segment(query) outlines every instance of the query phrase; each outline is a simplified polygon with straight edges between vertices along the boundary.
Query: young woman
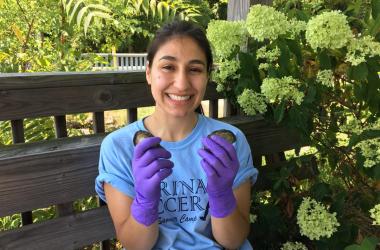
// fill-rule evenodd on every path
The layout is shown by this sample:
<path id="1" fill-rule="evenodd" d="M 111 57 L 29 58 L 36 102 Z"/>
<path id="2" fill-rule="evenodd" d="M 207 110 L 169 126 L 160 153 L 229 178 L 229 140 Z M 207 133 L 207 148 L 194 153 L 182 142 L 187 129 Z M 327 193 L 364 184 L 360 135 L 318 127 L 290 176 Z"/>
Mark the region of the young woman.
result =
<path id="1" fill-rule="evenodd" d="M 250 187 L 257 179 L 257 171 L 253 166 L 250 149 L 244 134 L 234 126 L 206 117 L 196 112 L 203 98 L 210 75 L 213 61 L 209 43 L 203 31 L 192 23 L 176 21 L 165 26 L 158 31 L 148 51 L 146 73 L 146 78 L 155 101 L 155 110 L 153 114 L 109 134 L 102 143 L 100 152 L 99 171 L 95 187 L 98 194 L 107 204 L 117 233 L 117 237 L 126 249 L 224 249 L 252 249 L 246 238 L 249 232 Z M 229 130 L 234 134 L 236 141 L 232 143 L 217 135 L 208 136 L 213 132 L 220 129 Z M 150 131 L 153 137 L 145 138 L 135 146 L 134 139 L 136 131 Z"/>

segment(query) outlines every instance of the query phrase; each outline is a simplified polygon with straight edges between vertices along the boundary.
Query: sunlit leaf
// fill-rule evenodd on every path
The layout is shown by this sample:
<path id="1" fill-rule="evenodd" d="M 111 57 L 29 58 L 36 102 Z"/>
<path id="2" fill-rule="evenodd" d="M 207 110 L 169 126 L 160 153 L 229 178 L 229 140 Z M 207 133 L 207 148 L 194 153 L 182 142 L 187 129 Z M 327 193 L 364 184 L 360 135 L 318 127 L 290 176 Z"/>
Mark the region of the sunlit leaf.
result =
<path id="1" fill-rule="evenodd" d="M 106 19 L 111 19 L 111 16 L 109 14 L 99 11 L 91 11 L 87 17 L 85 19 L 83 27 L 84 27 L 84 32 L 86 36 L 87 32 L 87 31 L 90 24 L 94 16 L 95 17 L 100 17 Z"/>
<path id="2" fill-rule="evenodd" d="M 23 43 L 24 41 L 24 37 L 21 30 L 20 29 L 15 23 L 14 25 L 13 23 L 12 28 L 13 31 L 20 43 Z"/>
<path id="3" fill-rule="evenodd" d="M 69 22 L 70 24 L 77 13 L 79 6 L 83 3 L 82 1 L 78 1 L 75 5 L 70 15 Z"/>

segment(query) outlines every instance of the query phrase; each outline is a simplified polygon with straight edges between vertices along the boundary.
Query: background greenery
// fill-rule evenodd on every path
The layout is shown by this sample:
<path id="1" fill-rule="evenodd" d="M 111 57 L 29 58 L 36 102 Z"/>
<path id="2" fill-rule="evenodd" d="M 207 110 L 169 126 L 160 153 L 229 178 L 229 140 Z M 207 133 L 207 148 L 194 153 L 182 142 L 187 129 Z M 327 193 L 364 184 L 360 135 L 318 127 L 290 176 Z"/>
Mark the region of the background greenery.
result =
<path id="1" fill-rule="evenodd" d="M 207 34 L 214 47 L 217 67 L 212 78 L 218 82 L 218 90 L 222 92 L 239 108 L 249 115 L 261 114 L 270 122 L 282 125 L 301 133 L 303 144 L 312 146 L 309 153 L 296 153 L 274 171 L 260 178 L 268 178 L 272 184 L 268 191 L 254 193 L 252 211 L 254 216 L 253 231 L 255 246 L 260 249 L 375 249 L 380 237 L 379 215 L 380 189 L 380 80 L 378 74 L 380 70 L 380 2 L 376 0 L 370 1 L 318 1 L 294 0 L 290 1 L 274 1 L 274 7 L 256 5 L 251 7 L 246 21 L 236 22 L 214 20 L 209 23 Z M 316 171 L 306 179 L 298 172 L 300 168 L 305 171 L 314 161 L 317 167 Z"/>

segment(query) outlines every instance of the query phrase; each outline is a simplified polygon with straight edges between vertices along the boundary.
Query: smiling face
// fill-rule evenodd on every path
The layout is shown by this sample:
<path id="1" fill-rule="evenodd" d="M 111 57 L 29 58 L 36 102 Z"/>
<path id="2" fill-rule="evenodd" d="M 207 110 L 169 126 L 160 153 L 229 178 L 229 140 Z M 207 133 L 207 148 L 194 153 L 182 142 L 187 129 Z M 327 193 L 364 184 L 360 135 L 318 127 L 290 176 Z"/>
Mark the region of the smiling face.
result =
<path id="1" fill-rule="evenodd" d="M 151 91 L 156 104 L 156 112 L 162 115 L 167 115 L 175 117 L 185 117 L 194 115 L 194 111 L 200 104 L 203 98 L 205 92 L 208 79 L 206 56 L 204 52 L 193 39 L 186 37 L 175 37 L 162 44 L 155 55 L 153 60 L 146 70 L 146 78 L 149 85 L 151 85 Z"/>

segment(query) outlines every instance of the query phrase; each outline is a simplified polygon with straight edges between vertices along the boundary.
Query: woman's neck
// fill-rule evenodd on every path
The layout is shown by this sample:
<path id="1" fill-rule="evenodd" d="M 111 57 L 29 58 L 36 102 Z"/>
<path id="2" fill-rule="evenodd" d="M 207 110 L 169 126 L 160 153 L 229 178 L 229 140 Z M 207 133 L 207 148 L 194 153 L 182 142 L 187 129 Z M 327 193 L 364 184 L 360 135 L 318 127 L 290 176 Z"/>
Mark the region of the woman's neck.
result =
<path id="1" fill-rule="evenodd" d="M 194 112 L 185 117 L 179 117 L 167 116 L 160 114 L 156 110 L 152 115 L 147 117 L 144 121 L 145 127 L 155 136 L 159 137 L 165 141 L 178 141 L 183 139 L 187 137 L 192 131 L 196 125 L 198 120 L 198 114 Z"/>

